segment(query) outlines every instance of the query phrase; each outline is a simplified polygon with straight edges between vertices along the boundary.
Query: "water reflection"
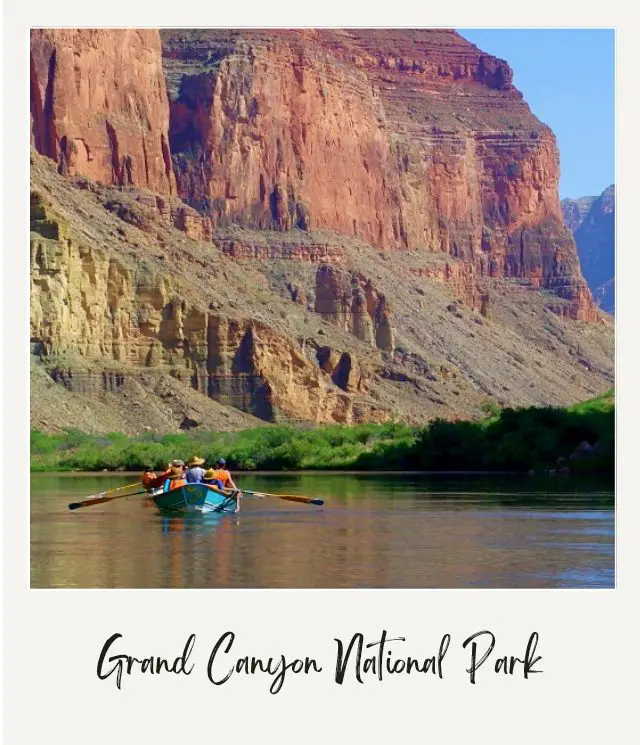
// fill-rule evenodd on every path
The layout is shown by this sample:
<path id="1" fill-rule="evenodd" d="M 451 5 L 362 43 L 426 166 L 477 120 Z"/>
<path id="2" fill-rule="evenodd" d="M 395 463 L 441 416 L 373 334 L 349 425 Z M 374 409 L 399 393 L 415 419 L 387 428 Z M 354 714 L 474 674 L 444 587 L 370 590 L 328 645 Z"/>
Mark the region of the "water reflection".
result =
<path id="1" fill-rule="evenodd" d="M 579 587 L 614 586 L 614 544 L 613 493 L 604 487 L 563 480 L 545 480 L 542 489 L 532 480 L 455 479 L 409 476 L 356 476 L 315 474 L 242 477 L 244 487 L 326 498 L 322 508 L 269 499 L 243 500 L 241 513 L 229 515 L 214 513 L 174 516 L 161 515 L 145 497 L 133 497 L 69 513 L 67 504 L 85 495 L 130 482 L 131 477 L 39 475 L 32 478 L 31 527 L 32 587 Z"/>
<path id="2" fill-rule="evenodd" d="M 213 531 L 220 526 L 223 520 L 227 516 L 217 513 L 189 514 L 182 516 L 164 514 L 160 513 L 163 533 L 192 533 L 201 534 Z"/>

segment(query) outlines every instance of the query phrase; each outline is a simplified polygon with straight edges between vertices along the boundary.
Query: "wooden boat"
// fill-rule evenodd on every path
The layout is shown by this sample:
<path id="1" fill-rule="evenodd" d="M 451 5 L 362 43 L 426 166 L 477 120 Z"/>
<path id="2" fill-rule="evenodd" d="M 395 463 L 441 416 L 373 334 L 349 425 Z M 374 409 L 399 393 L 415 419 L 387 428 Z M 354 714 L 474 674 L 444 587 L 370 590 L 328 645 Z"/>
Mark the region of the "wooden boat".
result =
<path id="1" fill-rule="evenodd" d="M 181 512 L 207 512 L 232 513 L 236 511 L 237 501 L 234 495 L 227 496 L 216 491 L 205 484 L 199 483 L 189 483 L 171 490 L 157 489 L 149 495 L 160 511 Z"/>

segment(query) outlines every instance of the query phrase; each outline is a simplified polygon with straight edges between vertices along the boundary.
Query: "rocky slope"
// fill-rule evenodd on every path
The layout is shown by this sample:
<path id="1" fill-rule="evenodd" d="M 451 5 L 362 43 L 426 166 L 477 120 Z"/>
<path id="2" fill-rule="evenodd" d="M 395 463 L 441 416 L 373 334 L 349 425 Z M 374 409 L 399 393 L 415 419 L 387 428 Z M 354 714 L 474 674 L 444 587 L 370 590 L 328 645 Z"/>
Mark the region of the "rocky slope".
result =
<path id="1" fill-rule="evenodd" d="M 32 419 L 42 429 L 69 425 L 109 432 L 117 421 L 125 431 L 254 426 L 262 421 L 353 422 L 400 418 L 410 422 L 481 415 L 489 404 L 568 403 L 604 391 L 613 381 L 613 325 L 597 311 L 579 271 L 574 242 L 563 224 L 557 192 L 557 153 L 552 133 L 535 119 L 512 85 L 510 68 L 448 31 L 163 32 L 162 45 L 157 31 L 32 31 L 31 279 Z"/>
<path id="2" fill-rule="evenodd" d="M 578 200 L 563 200 L 562 204 L 567 226 L 572 230 L 577 246 L 582 272 L 590 287 L 596 302 L 606 312 L 613 313 L 615 304 L 615 188 L 612 184 L 598 197 L 584 197 Z"/>
<path id="3" fill-rule="evenodd" d="M 355 422 L 397 418 L 417 424 L 435 416 L 454 418 L 480 416 L 489 404 L 568 403 L 610 388 L 613 377 L 613 337 L 611 324 L 573 321 L 554 312 L 561 301 L 552 294 L 507 279 L 483 281 L 477 310 L 470 307 L 450 277 L 464 276 L 463 263 L 443 254 L 376 251 L 369 246 L 328 232 L 296 235 L 299 245 L 333 245 L 341 250 L 339 265 L 279 257 L 263 261 L 229 256 L 211 241 L 193 239 L 173 225 L 170 213 L 150 206 L 150 193 L 107 186 L 57 173 L 54 164 L 32 154 L 31 249 L 31 342 L 35 361 L 32 386 L 32 420 L 43 429 L 91 424 L 92 431 L 112 431 L 114 419 L 127 431 L 250 426 L 262 421 Z M 249 245 L 252 233 L 235 239 Z M 57 384 L 53 395 L 44 378 Z M 279 234 L 265 236 L 275 246 Z"/>

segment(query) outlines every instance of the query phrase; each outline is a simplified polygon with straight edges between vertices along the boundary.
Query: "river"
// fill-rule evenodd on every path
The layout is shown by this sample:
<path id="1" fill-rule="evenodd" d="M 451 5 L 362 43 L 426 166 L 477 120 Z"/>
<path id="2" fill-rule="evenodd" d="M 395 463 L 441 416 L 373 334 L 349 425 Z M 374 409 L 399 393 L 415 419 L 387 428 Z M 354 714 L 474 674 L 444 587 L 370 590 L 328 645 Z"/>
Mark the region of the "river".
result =
<path id="1" fill-rule="evenodd" d="M 406 474 L 239 474 L 235 481 L 244 488 L 325 498 L 322 508 L 270 498 L 245 498 L 237 515 L 162 516 L 143 495 L 69 512 L 67 503 L 134 481 L 136 474 L 31 474 L 31 588 L 590 588 L 614 586 L 614 495 L 611 488 L 565 478 L 523 479 L 515 477 L 455 477 Z"/>

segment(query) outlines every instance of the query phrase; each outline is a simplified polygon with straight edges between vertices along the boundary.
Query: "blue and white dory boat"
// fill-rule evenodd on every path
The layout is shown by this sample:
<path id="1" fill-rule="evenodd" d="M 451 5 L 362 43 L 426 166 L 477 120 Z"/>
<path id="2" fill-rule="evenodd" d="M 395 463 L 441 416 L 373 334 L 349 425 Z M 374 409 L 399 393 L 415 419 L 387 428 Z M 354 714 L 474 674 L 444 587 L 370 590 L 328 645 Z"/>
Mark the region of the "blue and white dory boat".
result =
<path id="1" fill-rule="evenodd" d="M 165 492 L 164 488 L 154 490 L 149 496 L 160 511 L 181 512 L 203 512 L 234 513 L 237 509 L 237 500 L 235 494 L 226 495 L 217 491 L 206 484 L 200 483 L 189 483 Z"/>

